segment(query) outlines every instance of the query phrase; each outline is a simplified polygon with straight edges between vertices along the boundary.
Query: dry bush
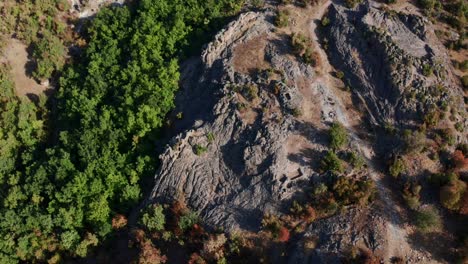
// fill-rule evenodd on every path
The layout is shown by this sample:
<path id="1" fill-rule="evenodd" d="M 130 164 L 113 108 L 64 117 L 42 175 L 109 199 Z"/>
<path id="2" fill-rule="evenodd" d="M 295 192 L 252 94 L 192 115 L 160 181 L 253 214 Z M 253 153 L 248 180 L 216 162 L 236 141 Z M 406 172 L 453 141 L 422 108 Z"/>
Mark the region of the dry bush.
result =
<path id="1" fill-rule="evenodd" d="M 128 221 L 127 222 L 127 218 L 123 215 L 119 214 L 112 219 L 112 225 L 113 229 L 120 229 L 126 226 Z"/>
<path id="2" fill-rule="evenodd" d="M 203 245 L 203 250 L 202 248 L 201 254 L 203 258 L 209 261 L 216 261 L 222 259 L 224 256 L 224 248 L 225 244 L 227 241 L 227 239 L 224 234 L 221 234 L 217 235 L 211 235 L 208 240 L 205 241 Z"/>

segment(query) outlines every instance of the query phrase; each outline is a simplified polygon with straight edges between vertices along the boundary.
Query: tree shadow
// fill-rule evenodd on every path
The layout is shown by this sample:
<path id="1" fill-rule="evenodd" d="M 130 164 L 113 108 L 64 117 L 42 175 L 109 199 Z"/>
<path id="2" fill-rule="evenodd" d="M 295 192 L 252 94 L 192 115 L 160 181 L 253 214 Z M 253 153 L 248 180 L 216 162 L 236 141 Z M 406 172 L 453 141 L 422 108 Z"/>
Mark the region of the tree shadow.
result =
<path id="1" fill-rule="evenodd" d="M 298 121 L 295 124 L 295 129 L 304 137 L 309 141 L 315 144 L 317 144 L 324 147 L 328 147 L 329 138 L 328 133 L 326 130 L 317 128 L 315 125 L 310 122 Z"/>
<path id="2" fill-rule="evenodd" d="M 290 36 L 286 34 L 279 34 L 278 37 L 280 38 L 271 40 L 267 46 L 267 48 L 273 49 L 276 55 L 283 56 L 290 54 L 292 54 L 292 48 L 290 44 L 291 40 Z M 268 57 L 269 52 L 266 52 L 266 59 L 271 62 L 271 58 Z"/>
<path id="3" fill-rule="evenodd" d="M 426 252 L 430 254 L 431 258 L 438 261 L 450 263 L 454 263 L 455 261 L 456 252 L 454 248 L 453 241 L 448 234 L 440 232 L 426 233 L 416 232 L 409 235 L 408 240 L 409 244 L 414 248 L 423 252 Z"/>
<path id="4" fill-rule="evenodd" d="M 293 162 L 297 163 L 302 166 L 311 168 L 311 169 L 315 171 L 319 171 L 320 166 L 320 162 L 323 156 L 324 156 L 324 152 L 319 151 L 315 149 L 309 148 L 303 148 L 297 153 L 292 153 L 288 154 L 288 159 Z"/>

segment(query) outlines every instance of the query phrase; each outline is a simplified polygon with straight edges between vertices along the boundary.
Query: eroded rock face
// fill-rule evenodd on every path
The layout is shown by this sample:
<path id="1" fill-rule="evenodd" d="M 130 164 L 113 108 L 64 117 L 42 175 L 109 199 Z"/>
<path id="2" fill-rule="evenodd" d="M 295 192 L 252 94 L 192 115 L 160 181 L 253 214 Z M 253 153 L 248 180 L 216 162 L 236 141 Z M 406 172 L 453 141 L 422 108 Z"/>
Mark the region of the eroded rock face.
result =
<path id="1" fill-rule="evenodd" d="M 463 96 L 460 88 L 452 73 L 451 64 L 444 47 L 438 40 L 428 22 L 425 18 L 412 14 L 397 13 L 393 11 L 386 11 L 382 5 L 372 1 L 366 1 L 356 9 L 351 10 L 339 5 L 330 5 L 329 16 L 332 22 L 325 32 L 325 36 L 328 40 L 331 63 L 344 72 L 352 87 L 353 91 L 367 107 L 370 120 L 375 124 L 393 123 L 408 124 L 421 118 L 430 107 L 438 107 L 447 102 L 451 96 Z M 426 73 L 423 68 L 427 67 Z"/>
<path id="2" fill-rule="evenodd" d="M 231 230 L 235 228 L 257 229 L 264 211 L 272 210 L 276 211 L 282 206 L 281 201 L 286 200 L 299 190 L 298 183 L 311 177 L 315 172 L 307 165 L 300 165 L 291 161 L 287 147 L 289 137 L 309 129 L 308 125 L 294 118 L 291 111 L 301 103 L 301 97 L 294 81 L 298 78 L 312 79 L 314 74 L 312 68 L 286 56 L 281 55 L 285 48 L 282 40 L 269 40 L 276 37 L 273 31 L 274 27 L 270 21 L 272 13 L 245 13 L 216 36 L 215 41 L 209 45 L 203 54 L 201 63 L 186 70 L 183 82 L 183 89 L 177 100 L 178 111 L 184 116 L 175 126 L 182 133 L 173 140 L 172 144 L 161 157 L 162 165 L 156 179 L 152 197 L 176 197 L 183 196 L 191 207 L 201 212 L 201 216 L 210 225 Z M 259 38 L 268 39 L 265 46 L 260 46 L 258 52 L 264 52 L 265 56 L 263 64 L 274 69 L 282 69 L 284 76 L 275 80 L 268 80 L 261 75 L 237 72 L 234 61 L 243 51 L 237 51 L 235 47 Z M 281 92 L 282 96 L 276 96 L 271 92 L 276 86 Z M 247 95 L 249 87 L 253 87 L 255 95 Z M 291 81 L 291 86 L 283 82 L 287 80 Z M 245 60 L 250 58 L 241 58 L 241 63 Z"/>

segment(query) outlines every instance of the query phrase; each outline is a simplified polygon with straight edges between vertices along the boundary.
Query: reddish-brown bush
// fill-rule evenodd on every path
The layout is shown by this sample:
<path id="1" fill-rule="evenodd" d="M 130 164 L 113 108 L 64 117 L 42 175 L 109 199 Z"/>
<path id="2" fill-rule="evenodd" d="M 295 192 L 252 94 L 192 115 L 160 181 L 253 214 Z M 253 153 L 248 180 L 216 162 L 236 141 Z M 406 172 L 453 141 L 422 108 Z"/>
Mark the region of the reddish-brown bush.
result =
<path id="1" fill-rule="evenodd" d="M 120 229 L 126 226 L 127 224 L 127 219 L 124 215 L 118 214 L 112 220 L 112 225 L 113 229 Z"/>
<path id="2" fill-rule="evenodd" d="M 206 264 L 207 262 L 197 253 L 193 253 L 190 258 L 188 262 L 188 264 Z"/>
<path id="3" fill-rule="evenodd" d="M 138 259 L 138 263 L 141 264 L 155 264 L 166 263 L 167 259 L 166 256 L 162 255 L 161 254 L 160 250 L 155 247 L 154 246 L 150 240 L 145 240 L 140 246 L 140 253 Z"/>
<path id="4" fill-rule="evenodd" d="M 288 229 L 284 226 L 279 229 L 278 240 L 280 242 L 285 242 L 289 241 L 290 237 L 290 233 Z"/>
<path id="5" fill-rule="evenodd" d="M 466 168 L 468 164 L 468 160 L 465 156 L 461 150 L 457 150 L 453 153 L 452 157 L 452 161 L 455 168 L 455 169 L 460 170 Z"/>

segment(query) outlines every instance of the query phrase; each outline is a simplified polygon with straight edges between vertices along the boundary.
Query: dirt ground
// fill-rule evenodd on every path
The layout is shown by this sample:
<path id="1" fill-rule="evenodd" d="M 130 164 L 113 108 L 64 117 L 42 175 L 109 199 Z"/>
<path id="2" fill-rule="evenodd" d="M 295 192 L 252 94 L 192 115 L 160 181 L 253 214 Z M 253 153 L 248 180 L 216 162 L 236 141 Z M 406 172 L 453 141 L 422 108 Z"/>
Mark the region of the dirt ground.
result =
<path id="1" fill-rule="evenodd" d="M 47 85 L 42 85 L 38 83 L 32 78 L 28 76 L 27 72 L 28 62 L 29 62 L 27 50 L 27 46 L 20 42 L 19 40 L 11 38 L 12 39 L 7 40 L 7 44 L 3 50 L 0 58 L 0 62 L 7 62 L 11 66 L 12 70 L 11 75 L 14 81 L 16 94 L 21 97 L 26 97 L 29 95 L 38 95 L 46 91 L 48 87 Z"/>

